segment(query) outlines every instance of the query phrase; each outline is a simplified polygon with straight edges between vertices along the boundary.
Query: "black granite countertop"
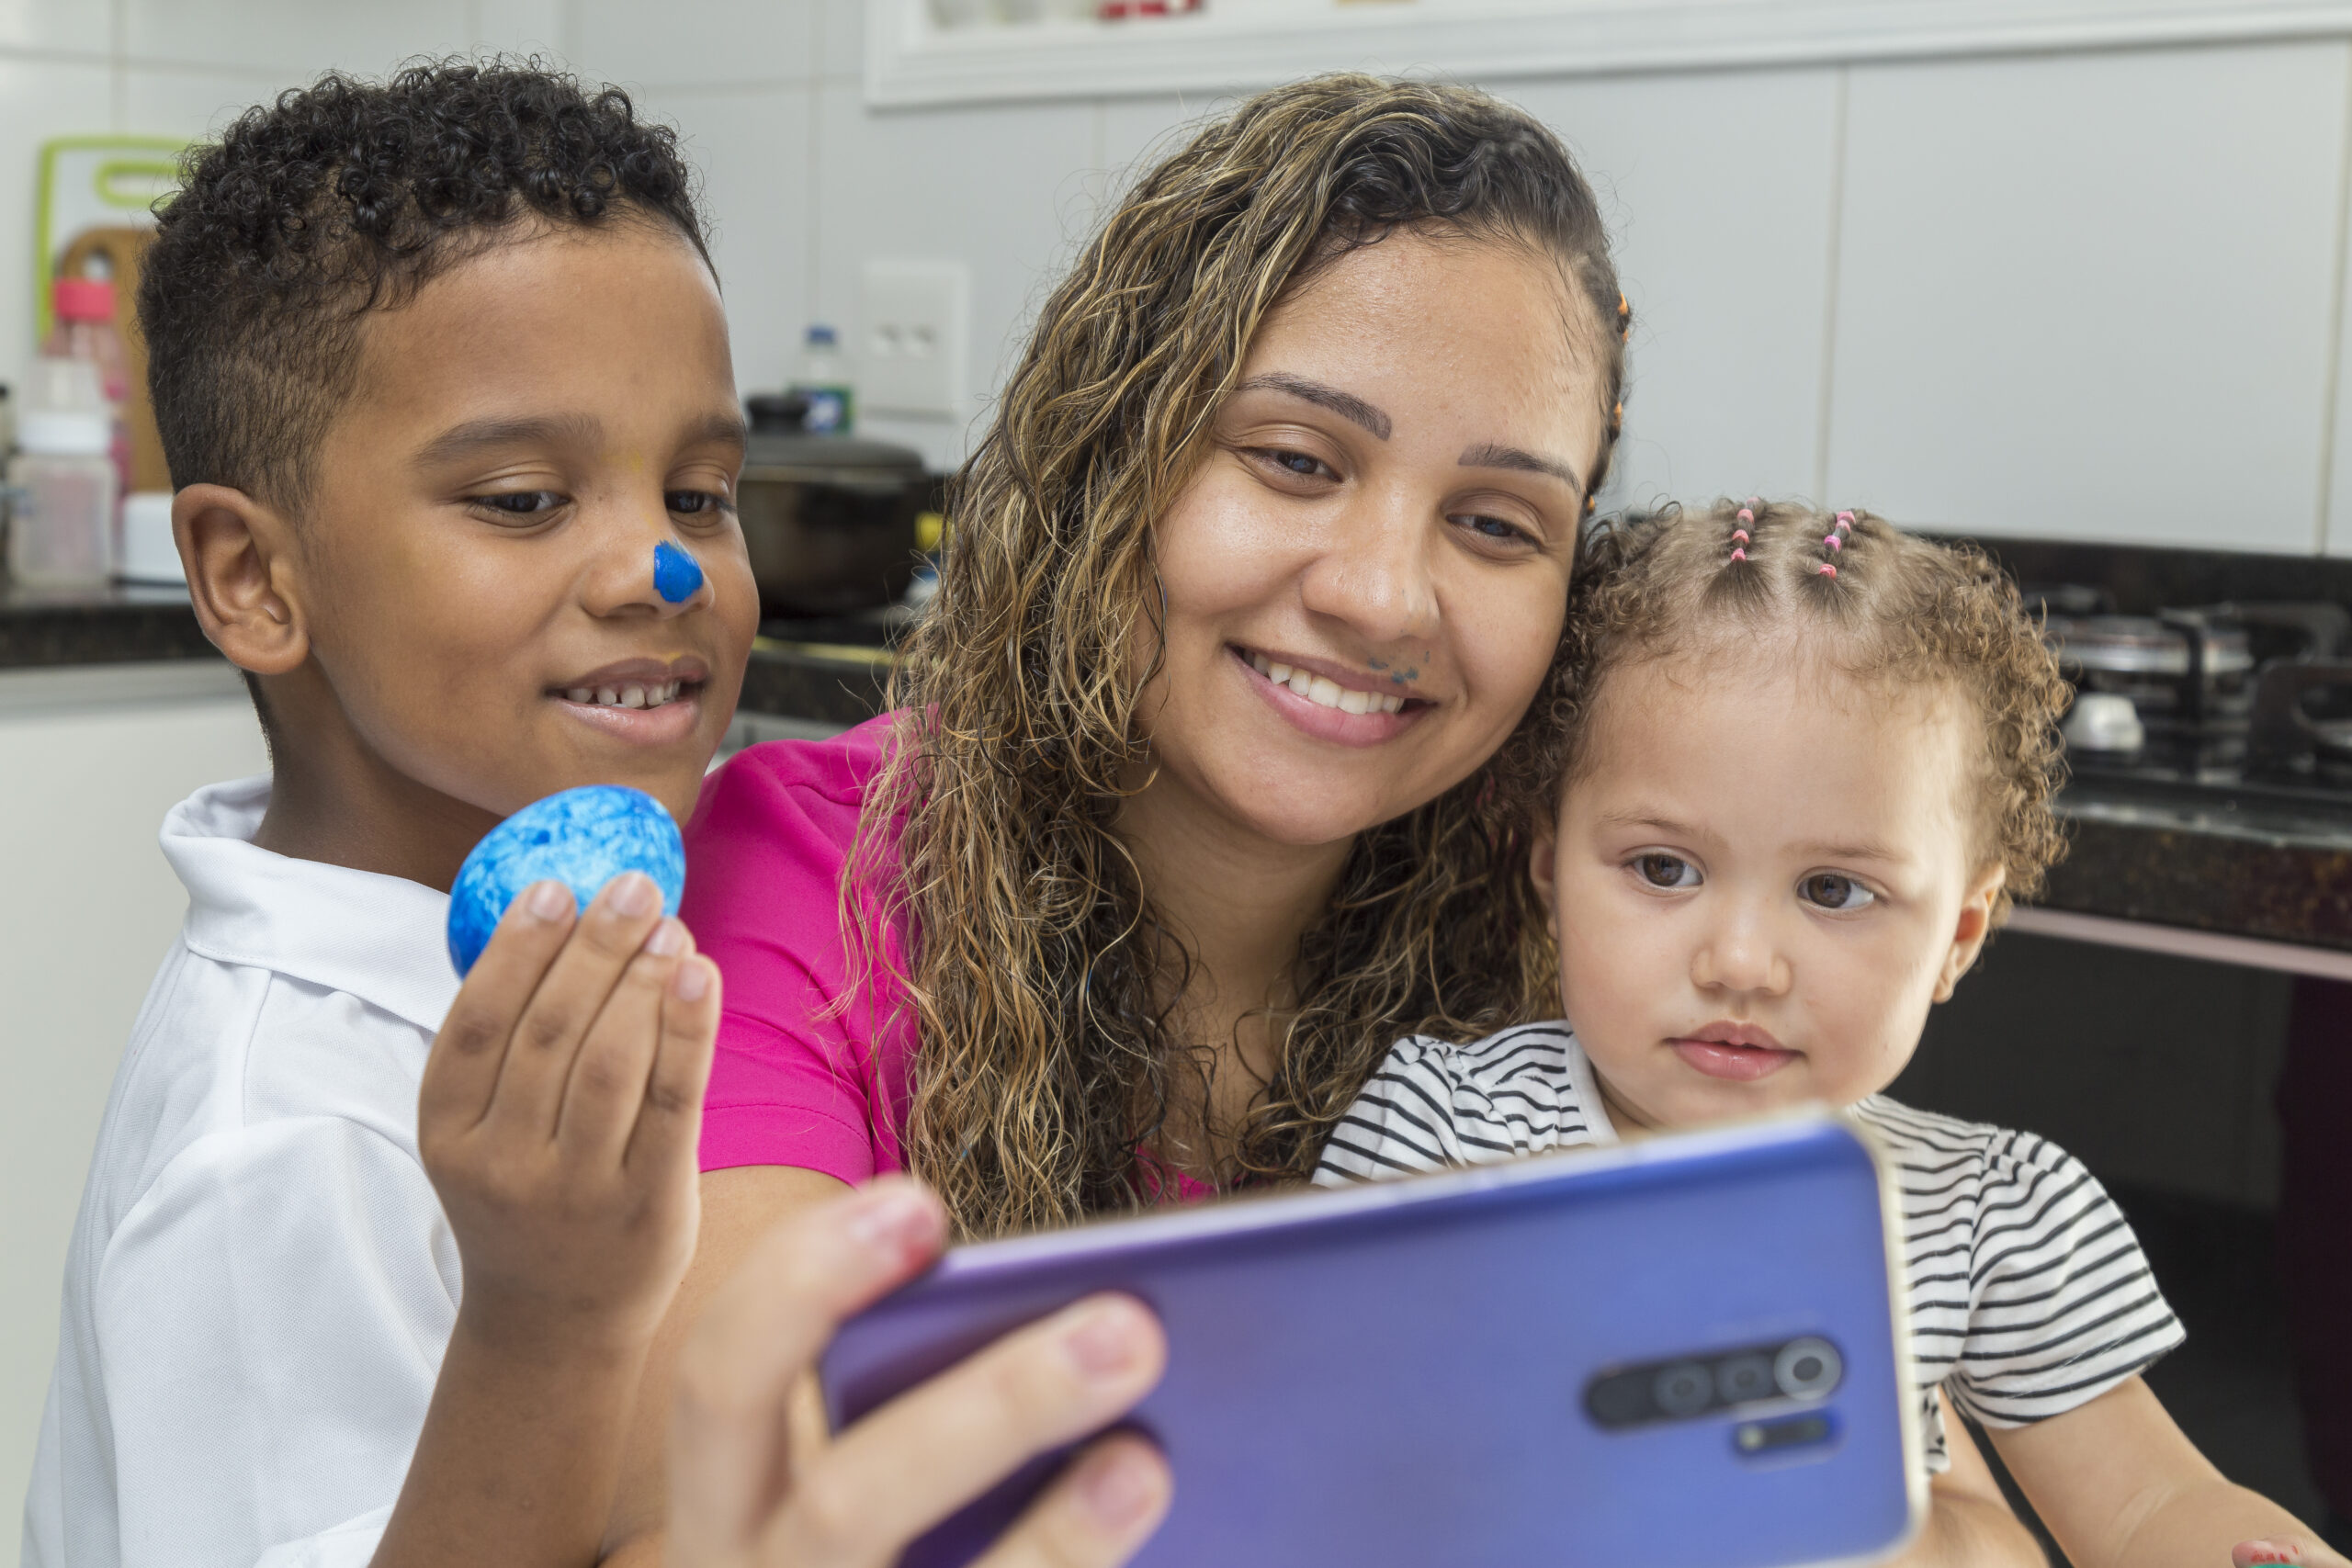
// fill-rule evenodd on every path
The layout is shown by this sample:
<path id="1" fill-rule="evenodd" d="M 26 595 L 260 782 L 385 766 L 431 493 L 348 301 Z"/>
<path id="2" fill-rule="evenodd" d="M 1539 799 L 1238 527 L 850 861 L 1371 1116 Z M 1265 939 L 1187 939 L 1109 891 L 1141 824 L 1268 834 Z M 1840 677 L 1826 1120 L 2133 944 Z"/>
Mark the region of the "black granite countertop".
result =
<path id="1" fill-rule="evenodd" d="M 847 727 L 860 723 L 879 712 L 894 656 L 883 648 L 844 643 L 788 640 L 763 636 L 755 640 L 738 707 L 751 713 L 818 720 Z"/>
<path id="2" fill-rule="evenodd" d="M 187 659 L 212 659 L 220 657 L 201 631 L 184 589 L 126 587 L 49 592 L 0 581 L 0 671 Z"/>
<path id="3" fill-rule="evenodd" d="M 2337 807 L 2214 796 L 2114 781 L 2083 779 L 2069 784 L 2057 803 L 2070 828 L 2070 853 L 2052 872 L 2041 907 L 2300 945 L 2352 951 L 2352 801 Z"/>

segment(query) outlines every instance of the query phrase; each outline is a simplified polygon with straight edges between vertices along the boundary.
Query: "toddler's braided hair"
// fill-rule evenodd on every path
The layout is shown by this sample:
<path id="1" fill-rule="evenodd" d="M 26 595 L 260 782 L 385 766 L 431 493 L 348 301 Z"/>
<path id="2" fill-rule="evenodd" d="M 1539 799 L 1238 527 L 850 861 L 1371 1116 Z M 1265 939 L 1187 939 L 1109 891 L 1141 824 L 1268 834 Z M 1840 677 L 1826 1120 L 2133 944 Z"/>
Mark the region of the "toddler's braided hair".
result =
<path id="1" fill-rule="evenodd" d="M 1979 866 L 2000 865 L 2007 874 L 1995 914 L 2005 917 L 2010 899 L 2035 896 L 2065 846 L 2051 801 L 2064 775 L 2056 728 L 2070 692 L 2013 581 L 1979 548 L 1911 536 L 1866 511 L 1830 513 L 1750 499 L 1690 511 L 1673 506 L 1605 525 L 1585 544 L 1559 652 L 1529 723 L 1515 734 L 1498 767 L 1519 808 L 1549 819 L 1560 791 L 1589 759 L 1586 742 L 1595 702 L 1612 673 L 1647 660 L 1711 657 L 1732 636 L 1745 648 L 1792 647 L 1864 683 L 1899 690 L 1944 686 L 1965 698 L 1984 722 L 1973 801 L 1974 851 Z"/>
<path id="2" fill-rule="evenodd" d="M 567 227 L 635 220 L 671 227 L 708 261 L 691 173 L 669 128 L 639 120 L 626 94 L 610 87 L 591 94 L 571 76 L 516 62 L 453 60 L 414 65 L 379 84 L 334 72 L 242 114 L 215 142 L 190 150 L 181 191 L 161 209 L 156 240 L 142 262 L 138 303 L 153 404 L 173 484 L 223 483 L 298 511 L 308 497 L 315 448 L 357 380 L 359 322 L 370 309 L 399 304 L 435 274 L 494 244 L 526 220 Z"/>

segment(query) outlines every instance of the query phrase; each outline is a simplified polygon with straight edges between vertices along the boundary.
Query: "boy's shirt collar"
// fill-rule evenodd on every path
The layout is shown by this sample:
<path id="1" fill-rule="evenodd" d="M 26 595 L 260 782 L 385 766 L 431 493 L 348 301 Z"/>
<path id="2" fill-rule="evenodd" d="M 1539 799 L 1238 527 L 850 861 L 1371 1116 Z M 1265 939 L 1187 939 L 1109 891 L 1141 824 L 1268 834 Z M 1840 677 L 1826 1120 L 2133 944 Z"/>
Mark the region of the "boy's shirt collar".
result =
<path id="1" fill-rule="evenodd" d="M 182 938 L 193 952 L 220 962 L 265 968 L 358 998 L 430 1032 L 438 1032 L 459 986 L 445 942 L 448 896 L 406 879 L 277 854 L 253 844 L 269 798 L 270 780 L 263 776 L 204 787 L 171 810 L 159 835 L 163 852 L 189 893 L 190 906 Z"/>

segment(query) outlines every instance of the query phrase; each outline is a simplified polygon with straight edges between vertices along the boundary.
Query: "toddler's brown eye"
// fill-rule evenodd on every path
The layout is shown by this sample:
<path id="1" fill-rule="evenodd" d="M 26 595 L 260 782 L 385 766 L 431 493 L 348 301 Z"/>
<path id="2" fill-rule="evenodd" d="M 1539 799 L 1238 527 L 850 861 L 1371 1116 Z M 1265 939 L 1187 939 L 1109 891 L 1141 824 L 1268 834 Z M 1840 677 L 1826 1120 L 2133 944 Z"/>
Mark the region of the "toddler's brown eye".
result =
<path id="1" fill-rule="evenodd" d="M 1819 873 L 1804 879 L 1799 886 L 1800 896 L 1807 902 L 1829 910 L 1849 910 L 1865 908 L 1875 901 L 1875 895 L 1853 878 L 1839 874 Z"/>
<path id="2" fill-rule="evenodd" d="M 1637 872 L 1648 885 L 1661 888 L 1681 888 L 1698 886 L 1702 880 L 1696 867 L 1680 857 L 1661 852 L 1650 852 L 1639 856 L 1634 863 Z"/>

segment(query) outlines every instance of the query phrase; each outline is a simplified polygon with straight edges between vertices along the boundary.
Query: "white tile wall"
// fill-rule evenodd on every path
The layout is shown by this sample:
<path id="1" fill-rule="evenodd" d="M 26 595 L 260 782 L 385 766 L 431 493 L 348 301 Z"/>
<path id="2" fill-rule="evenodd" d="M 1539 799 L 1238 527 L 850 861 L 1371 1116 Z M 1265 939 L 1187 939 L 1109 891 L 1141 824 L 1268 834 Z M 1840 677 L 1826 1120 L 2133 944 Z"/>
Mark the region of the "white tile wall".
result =
<path id="1" fill-rule="evenodd" d="M 703 172 L 707 209 L 714 231 L 713 255 L 727 303 L 738 382 L 746 391 L 780 387 L 808 316 L 817 227 L 814 221 L 814 91 L 803 84 L 769 90 L 710 90 L 694 95 L 684 120 L 685 148 Z M 664 99 L 657 89 L 649 96 L 655 112 L 662 112 Z"/>
<path id="2" fill-rule="evenodd" d="M 404 0 L 398 5 L 321 3 L 317 0 L 121 0 L 122 51 L 132 60 L 281 72 L 297 80 L 328 67 L 377 72 L 412 55 L 461 51 L 474 46 L 472 6 L 465 0 Z"/>
<path id="3" fill-rule="evenodd" d="M 1876 505 L 1902 519 L 1986 530 L 2352 553 L 2352 398 L 2335 395 L 2344 281 L 2347 43 L 2326 39 L 2290 45 L 1856 68 L 1501 84 L 1576 145 L 1607 207 L 1637 316 L 1627 434 L 1612 500 L 1757 491 Z M 104 128 L 187 135 L 329 63 L 369 71 L 434 50 L 531 50 L 625 85 L 681 129 L 704 173 L 746 390 L 781 381 L 809 319 L 831 319 L 854 345 L 859 267 L 871 257 L 962 259 L 973 271 L 975 417 L 1053 275 L 1143 156 L 1220 99 L 1166 96 L 872 113 L 862 104 L 863 0 L 413 0 L 401 6 L 288 0 L 0 0 L 0 201 L 26 210 L 31 144 L 47 135 Z M 944 465 L 967 450 L 968 421 L 876 423 Z M 28 352 L 26 311 L 0 307 L 0 378 Z M 29 294 L 25 247 L 0 246 L 0 303 Z"/>
<path id="4" fill-rule="evenodd" d="M 0 159 L 0 212 L 19 213 L 28 233 L 36 201 L 38 163 L 35 149 L 39 142 L 69 130 L 107 130 L 113 85 L 112 73 L 103 62 L 31 61 L 0 56 L 0 145 L 19 148 L 21 155 Z M 0 379 L 14 379 L 14 367 L 25 364 L 35 351 L 31 243 L 0 244 Z"/>
<path id="5" fill-rule="evenodd" d="M 1625 430 L 1606 502 L 1641 502 L 1728 494 L 1816 495 L 1824 333 L 1835 219 L 1838 78 L 1833 71 L 1809 71 L 1652 80 L 1608 80 L 1508 88 L 1508 94 L 1566 140 L 1599 194 L 1614 238 L 1621 279 L 1634 310 Z"/>
<path id="6" fill-rule="evenodd" d="M 810 312 L 841 327 L 845 343 L 855 343 L 862 265 L 866 259 L 961 260 L 971 269 L 971 363 L 984 393 L 1018 347 L 1018 333 L 1095 217 L 1098 110 L 1084 103 L 876 114 L 866 109 L 855 84 L 826 81 L 820 88 L 816 175 L 817 261 Z M 933 462 L 954 462 L 966 451 L 969 420 L 868 421 L 869 431 L 919 446 Z M 975 395 L 968 412 L 978 418 L 986 398 Z"/>
<path id="7" fill-rule="evenodd" d="M 1985 531 L 2310 552 L 2319 544 L 2324 409 L 2333 342 L 2346 107 L 2346 45 L 2323 43 L 1856 69 L 1849 105 L 1828 476 L 1840 504 L 1868 504 L 1897 519 Z"/>
<path id="8" fill-rule="evenodd" d="M 112 45 L 110 15 L 107 6 L 85 0 L 0 0 L 0 48 L 103 55 Z"/>
<path id="9" fill-rule="evenodd" d="M 710 84 L 807 83 L 813 74 L 820 0 L 693 0 L 687 5 L 648 5 L 642 0 L 568 0 L 571 14 L 570 51 L 580 71 L 631 86 L 702 88 Z"/>

